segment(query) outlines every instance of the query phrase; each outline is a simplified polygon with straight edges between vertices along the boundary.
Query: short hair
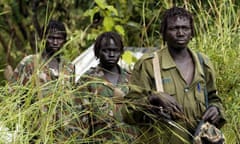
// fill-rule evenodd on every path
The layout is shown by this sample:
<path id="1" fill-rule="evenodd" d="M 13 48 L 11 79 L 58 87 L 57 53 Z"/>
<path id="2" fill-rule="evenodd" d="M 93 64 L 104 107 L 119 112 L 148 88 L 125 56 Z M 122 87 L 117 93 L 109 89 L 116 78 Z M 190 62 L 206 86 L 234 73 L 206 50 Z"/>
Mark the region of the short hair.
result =
<path id="1" fill-rule="evenodd" d="M 193 16 L 190 12 L 183 8 L 177 7 L 175 6 L 171 8 L 166 10 L 164 14 L 163 15 L 160 28 L 160 32 L 162 35 L 164 43 L 166 39 L 165 36 L 168 22 L 167 24 L 167 21 L 168 19 L 175 16 L 185 17 L 189 19 L 190 20 L 190 24 L 192 33 L 192 37 L 196 36 L 195 35 L 194 23 Z"/>
<path id="2" fill-rule="evenodd" d="M 62 34 L 65 40 L 66 40 L 67 35 L 65 26 L 64 25 L 62 22 L 54 20 L 50 20 L 46 28 L 45 34 L 46 36 L 49 32 L 53 32 L 57 31 L 61 34 Z M 44 28 L 43 27 L 42 35 L 43 37 L 44 32 Z"/>
<path id="3" fill-rule="evenodd" d="M 99 52 L 101 48 L 101 43 L 104 38 L 108 44 L 110 43 L 110 39 L 114 39 L 112 40 L 114 41 L 116 45 L 120 47 L 121 53 L 123 53 L 124 49 L 123 42 L 121 37 L 118 33 L 114 32 L 105 32 L 101 34 L 97 37 L 97 38 L 94 45 L 94 53 L 97 59 L 98 57 L 99 59 Z"/>

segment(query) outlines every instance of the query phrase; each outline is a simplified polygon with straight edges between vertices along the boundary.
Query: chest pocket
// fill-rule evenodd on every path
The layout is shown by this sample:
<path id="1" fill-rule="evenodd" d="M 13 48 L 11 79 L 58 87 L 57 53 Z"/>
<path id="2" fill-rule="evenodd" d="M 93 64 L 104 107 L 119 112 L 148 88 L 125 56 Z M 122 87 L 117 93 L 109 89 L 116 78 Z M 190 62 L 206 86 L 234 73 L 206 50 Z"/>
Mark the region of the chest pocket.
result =
<path id="1" fill-rule="evenodd" d="M 176 85 L 175 85 L 173 80 L 172 77 L 168 76 L 164 76 L 164 78 L 162 80 L 164 91 L 165 92 L 171 95 L 171 96 L 175 96 L 176 94 Z"/>

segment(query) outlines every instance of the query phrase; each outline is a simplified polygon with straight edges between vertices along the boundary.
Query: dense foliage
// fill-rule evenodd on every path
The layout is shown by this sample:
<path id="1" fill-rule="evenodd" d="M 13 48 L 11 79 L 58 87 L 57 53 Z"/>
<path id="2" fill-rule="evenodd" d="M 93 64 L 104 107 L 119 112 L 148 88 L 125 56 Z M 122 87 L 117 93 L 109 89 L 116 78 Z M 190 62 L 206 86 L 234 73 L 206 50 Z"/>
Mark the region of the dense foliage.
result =
<path id="1" fill-rule="evenodd" d="M 92 1 L 86 0 L 59 0 L 55 1 L 51 0 L 1 0 L 0 7 L 0 63 L 1 81 L 7 79 L 11 74 L 11 67 L 14 68 L 19 61 L 26 55 L 39 51 L 42 26 L 50 19 L 55 19 L 63 21 L 66 25 L 68 33 L 68 41 L 64 49 L 66 58 L 72 60 L 92 44 L 97 35 L 104 31 L 114 30 L 120 33 L 123 37 L 126 46 L 146 47 L 159 47 L 162 43 L 161 36 L 159 32 L 159 25 L 162 12 L 173 5 L 184 6 L 191 11 L 194 15 L 196 23 L 196 36 L 190 44 L 190 48 L 206 53 L 213 61 L 216 69 L 217 79 L 217 83 L 219 90 L 219 94 L 222 98 L 227 111 L 228 122 L 223 129 L 228 144 L 234 144 L 240 141 L 240 116 L 239 112 L 240 108 L 240 66 L 238 62 L 240 61 L 240 9 L 240 1 L 236 0 L 209 0 L 205 1 L 173 0 L 169 1 L 165 0 L 158 1 L 154 0 L 96 0 Z M 32 106 L 26 104 L 26 108 L 18 112 L 16 102 L 23 97 L 30 97 L 39 91 L 34 87 L 15 87 L 19 89 L 10 95 L 7 88 L 2 81 L 1 94 L 1 107 L 5 107 L 0 110 L 1 117 L 0 128 L 4 125 L 10 128 L 10 130 L 17 129 L 19 134 L 16 139 L 16 143 L 24 143 L 35 134 L 25 134 L 28 129 L 33 129 L 32 125 L 36 124 L 41 113 L 36 109 L 47 101 L 41 101 Z M 46 143 L 52 142 L 54 138 L 47 134 L 49 129 L 54 129 L 54 125 L 50 122 L 46 121 L 42 124 L 42 128 L 38 131 Z M 64 90 L 58 89 L 55 94 L 61 96 L 62 93 L 72 93 Z M 51 118 L 51 113 L 45 119 Z M 13 97 L 5 97 L 13 94 Z"/>

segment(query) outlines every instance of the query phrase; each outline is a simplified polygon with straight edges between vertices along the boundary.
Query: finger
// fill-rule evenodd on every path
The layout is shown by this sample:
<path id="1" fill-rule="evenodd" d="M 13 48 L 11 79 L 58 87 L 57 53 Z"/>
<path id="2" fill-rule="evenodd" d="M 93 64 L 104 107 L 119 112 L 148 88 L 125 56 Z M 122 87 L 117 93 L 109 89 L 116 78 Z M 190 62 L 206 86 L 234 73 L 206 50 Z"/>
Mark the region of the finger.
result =
<path id="1" fill-rule="evenodd" d="M 217 124 L 220 118 L 218 115 L 212 122 L 213 124 Z"/>
<path id="2" fill-rule="evenodd" d="M 182 114 L 183 112 L 181 108 L 182 107 L 179 107 L 175 105 L 174 107 L 173 105 L 173 111 L 179 114 Z"/>
<path id="3" fill-rule="evenodd" d="M 179 108 L 175 105 L 173 105 L 172 108 L 174 112 L 178 112 L 179 114 L 180 110 L 181 109 L 177 109 Z"/>
<path id="4" fill-rule="evenodd" d="M 207 115 L 209 115 L 209 111 L 206 111 L 202 117 L 202 118 L 205 122 L 207 120 L 209 116 Z"/>
<path id="5" fill-rule="evenodd" d="M 217 117 L 217 115 L 212 115 L 211 118 L 212 123 L 214 121 L 216 121 Z"/>
<path id="6" fill-rule="evenodd" d="M 181 106 L 177 104 L 177 105 L 174 106 L 174 109 L 180 113 L 184 112 L 183 111 Z"/>
<path id="7" fill-rule="evenodd" d="M 212 121 L 216 118 L 217 114 L 214 110 L 210 109 L 208 110 L 207 110 L 203 117 L 204 120 L 211 120 Z"/>
<path id="8" fill-rule="evenodd" d="M 218 112 L 217 111 L 214 111 L 213 110 L 211 119 L 213 122 L 216 118 L 217 120 L 218 114 Z"/>

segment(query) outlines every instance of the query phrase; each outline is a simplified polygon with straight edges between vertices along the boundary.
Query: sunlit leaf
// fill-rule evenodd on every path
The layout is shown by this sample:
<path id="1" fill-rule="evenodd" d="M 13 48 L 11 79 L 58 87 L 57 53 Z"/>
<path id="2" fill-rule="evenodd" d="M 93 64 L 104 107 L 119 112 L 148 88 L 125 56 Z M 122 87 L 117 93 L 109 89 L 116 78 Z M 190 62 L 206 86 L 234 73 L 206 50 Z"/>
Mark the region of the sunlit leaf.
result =
<path id="1" fill-rule="evenodd" d="M 106 4 L 105 0 L 95 0 L 95 1 L 97 4 L 101 9 L 105 9 L 107 5 Z"/>
<path id="2" fill-rule="evenodd" d="M 132 53 L 132 52 L 127 50 L 127 52 L 126 50 L 122 56 L 122 59 L 128 64 L 130 65 L 131 64 L 136 62 L 137 60 L 137 59 Z"/>
<path id="3" fill-rule="evenodd" d="M 120 25 L 116 25 L 115 28 L 118 33 L 123 36 L 125 36 L 125 33 L 124 28 Z"/>
<path id="4" fill-rule="evenodd" d="M 113 12 L 115 16 L 118 16 L 118 13 L 116 9 L 112 6 L 106 6 L 106 10 L 107 9 L 112 12 Z"/>
<path id="5" fill-rule="evenodd" d="M 105 17 L 103 23 L 104 29 L 107 31 L 111 31 L 114 25 L 114 21 L 112 17 Z"/>

